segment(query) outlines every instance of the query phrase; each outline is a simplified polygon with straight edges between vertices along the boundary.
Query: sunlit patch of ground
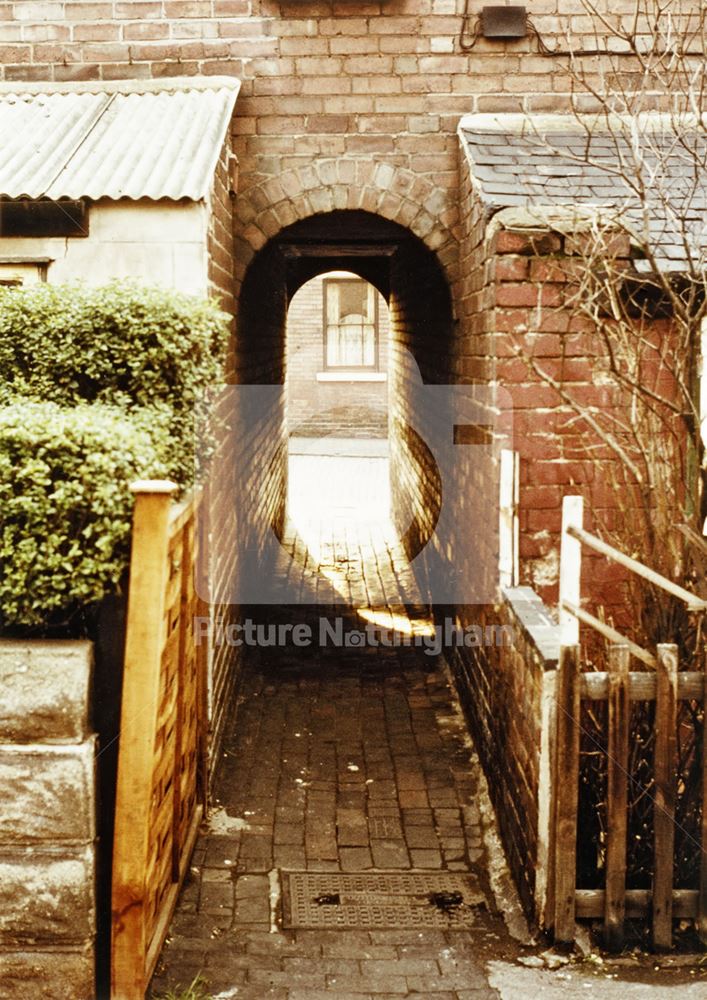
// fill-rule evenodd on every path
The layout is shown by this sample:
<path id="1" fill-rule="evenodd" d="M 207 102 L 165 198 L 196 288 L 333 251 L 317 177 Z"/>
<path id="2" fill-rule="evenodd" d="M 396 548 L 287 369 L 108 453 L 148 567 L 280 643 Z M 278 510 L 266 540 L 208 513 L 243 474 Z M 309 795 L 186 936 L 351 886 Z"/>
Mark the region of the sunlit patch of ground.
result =
<path id="1" fill-rule="evenodd" d="M 425 618 L 411 619 L 405 608 L 421 604 L 413 574 L 392 520 L 389 464 L 386 440 L 293 439 L 290 448 L 288 491 L 288 522 L 282 545 L 296 558 L 302 593 L 317 592 L 318 580 L 332 586 L 343 602 L 354 608 L 364 620 L 385 628 L 425 634 L 431 627 Z"/>

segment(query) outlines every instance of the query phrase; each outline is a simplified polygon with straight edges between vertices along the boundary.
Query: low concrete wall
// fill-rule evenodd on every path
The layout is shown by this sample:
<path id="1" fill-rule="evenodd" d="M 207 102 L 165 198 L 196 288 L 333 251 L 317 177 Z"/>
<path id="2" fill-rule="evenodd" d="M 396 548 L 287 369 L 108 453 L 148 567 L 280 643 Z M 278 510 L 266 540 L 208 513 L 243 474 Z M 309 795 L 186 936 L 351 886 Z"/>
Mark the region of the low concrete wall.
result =
<path id="1" fill-rule="evenodd" d="M 554 695 L 559 646 L 559 630 L 547 608 L 530 587 L 506 588 L 501 605 L 484 613 L 485 622 L 509 626 L 513 639 L 506 645 L 454 649 L 449 659 L 484 769 L 511 871 L 528 916 L 543 927 L 546 922 L 548 864 L 550 848 L 551 740 L 554 729 Z"/>
<path id="2" fill-rule="evenodd" d="M 14 1000 L 94 1000 L 95 984 L 95 737 L 89 730 L 89 703 L 93 662 L 91 643 L 79 641 L 0 641 L 0 786 L 3 792 L 0 813 L 0 999 Z"/>

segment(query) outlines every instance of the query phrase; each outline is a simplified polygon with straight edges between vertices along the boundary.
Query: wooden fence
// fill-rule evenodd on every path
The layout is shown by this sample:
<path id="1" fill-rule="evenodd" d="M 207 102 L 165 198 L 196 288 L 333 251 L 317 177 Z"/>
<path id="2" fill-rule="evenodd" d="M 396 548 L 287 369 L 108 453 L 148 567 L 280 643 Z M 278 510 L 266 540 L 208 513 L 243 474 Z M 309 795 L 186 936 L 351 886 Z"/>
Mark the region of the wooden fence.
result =
<path id="1" fill-rule="evenodd" d="M 603 918 L 606 945 L 614 950 L 623 947 L 625 917 L 648 917 L 652 922 L 652 943 L 657 950 L 671 947 L 673 918 L 694 918 L 702 942 L 707 944 L 707 755 L 704 750 L 706 681 L 702 671 L 679 671 L 678 646 L 667 643 L 659 645 L 655 654 L 643 649 L 580 607 L 581 545 L 585 545 L 685 602 L 691 611 L 706 611 L 707 603 L 585 531 L 582 526 L 583 509 L 581 497 L 564 498 L 560 582 L 560 615 L 562 642 L 556 692 L 556 727 L 554 773 L 554 934 L 557 942 L 573 941 L 576 917 Z M 576 852 L 581 723 L 581 706 L 583 701 L 607 701 L 607 775 L 605 885 L 603 890 L 578 890 Z M 649 891 L 626 889 L 629 764 L 629 725 L 631 701 L 655 701 L 652 801 L 654 838 L 652 887 Z M 674 864 L 678 709 L 681 699 L 703 703 L 703 724 L 695 746 L 701 754 L 702 828 L 694 846 L 700 854 L 699 886 L 694 889 L 674 889 Z M 608 672 L 582 672 L 579 649 L 579 621 L 589 625 L 610 641 Z M 630 671 L 632 657 L 643 662 L 644 670 Z"/>
<path id="2" fill-rule="evenodd" d="M 172 499 L 174 484 L 160 481 L 135 483 L 133 489 L 135 496 L 118 766 L 112 889 L 111 1000 L 143 1000 L 169 926 L 179 889 L 187 868 L 204 807 L 205 713 L 205 645 L 195 643 L 194 618 L 200 611 L 195 579 L 201 553 L 197 521 L 198 497 L 176 505 Z"/>

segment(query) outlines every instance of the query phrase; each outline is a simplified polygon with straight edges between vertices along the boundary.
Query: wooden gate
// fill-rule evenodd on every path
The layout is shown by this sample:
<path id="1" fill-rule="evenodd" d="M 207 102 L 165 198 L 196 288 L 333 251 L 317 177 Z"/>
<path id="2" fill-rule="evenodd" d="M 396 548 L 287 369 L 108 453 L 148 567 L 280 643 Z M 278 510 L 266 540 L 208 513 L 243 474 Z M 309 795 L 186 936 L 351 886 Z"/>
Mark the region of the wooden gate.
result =
<path id="1" fill-rule="evenodd" d="M 143 1000 L 163 943 L 196 838 L 205 803 L 205 675 L 206 645 L 195 640 L 194 619 L 201 609 L 195 579 L 202 554 L 197 520 L 198 496 L 176 505 L 171 498 L 176 487 L 167 481 L 134 483 L 135 494 L 117 783 L 112 895 L 111 1000 Z"/>
<path id="2" fill-rule="evenodd" d="M 606 945 L 614 950 L 623 946 L 626 916 L 650 918 L 654 948 L 667 950 L 672 944 L 672 918 L 694 918 L 703 943 L 707 943 L 707 757 L 704 744 L 707 685 L 704 671 L 679 671 L 678 646 L 668 643 L 659 645 L 653 655 L 580 607 L 580 564 L 582 543 L 685 602 L 692 611 L 705 612 L 707 603 L 583 530 L 581 497 L 565 497 L 561 556 L 560 617 L 563 633 L 556 692 L 556 729 L 554 771 L 554 934 L 557 941 L 570 943 L 574 938 L 575 917 L 603 919 Z M 603 889 L 577 890 L 577 822 L 582 702 L 608 701 L 605 734 L 607 766 L 605 883 Z M 646 790 L 651 795 L 653 815 L 653 869 L 651 890 L 626 890 L 630 703 L 634 701 L 655 701 L 652 787 Z M 694 746 L 701 755 L 701 831 L 693 846 L 701 860 L 698 885 L 693 889 L 674 889 L 675 811 L 678 781 L 675 770 L 678 710 L 681 699 L 702 703 L 702 723 Z M 582 620 L 611 642 L 607 672 L 581 672 L 578 626 Z M 631 659 L 639 660 L 645 669 L 631 672 Z"/>

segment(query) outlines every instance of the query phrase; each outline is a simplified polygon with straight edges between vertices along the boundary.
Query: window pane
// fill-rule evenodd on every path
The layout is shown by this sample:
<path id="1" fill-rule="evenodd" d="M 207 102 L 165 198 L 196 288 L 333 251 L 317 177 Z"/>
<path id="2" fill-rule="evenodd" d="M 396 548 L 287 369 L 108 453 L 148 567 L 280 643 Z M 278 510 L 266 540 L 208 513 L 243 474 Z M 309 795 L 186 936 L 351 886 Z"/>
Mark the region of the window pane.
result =
<path id="1" fill-rule="evenodd" d="M 376 367 L 375 289 L 366 282 L 351 280 L 330 280 L 325 284 L 326 350 L 326 363 L 328 367 L 351 368 Z"/>
<path id="2" fill-rule="evenodd" d="M 348 317 L 353 316 L 360 317 L 367 316 L 368 308 L 368 285 L 363 282 L 344 281 L 339 284 L 339 319 L 343 321 Z"/>

